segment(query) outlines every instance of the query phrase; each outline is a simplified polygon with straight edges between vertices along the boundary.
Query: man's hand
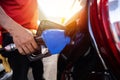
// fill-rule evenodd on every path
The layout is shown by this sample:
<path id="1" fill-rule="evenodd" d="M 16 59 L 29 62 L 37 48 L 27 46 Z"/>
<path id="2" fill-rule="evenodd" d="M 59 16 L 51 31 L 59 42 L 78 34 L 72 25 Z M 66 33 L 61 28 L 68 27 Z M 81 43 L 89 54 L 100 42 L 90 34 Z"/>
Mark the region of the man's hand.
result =
<path id="1" fill-rule="evenodd" d="M 28 30 L 19 25 L 15 25 L 18 27 L 13 31 L 12 31 L 11 35 L 13 36 L 13 40 L 19 52 L 23 55 L 27 54 L 31 54 L 31 53 L 35 52 L 35 51 L 38 47 L 37 43 L 36 43 L 33 35 L 32 32 L 31 32 Z"/>

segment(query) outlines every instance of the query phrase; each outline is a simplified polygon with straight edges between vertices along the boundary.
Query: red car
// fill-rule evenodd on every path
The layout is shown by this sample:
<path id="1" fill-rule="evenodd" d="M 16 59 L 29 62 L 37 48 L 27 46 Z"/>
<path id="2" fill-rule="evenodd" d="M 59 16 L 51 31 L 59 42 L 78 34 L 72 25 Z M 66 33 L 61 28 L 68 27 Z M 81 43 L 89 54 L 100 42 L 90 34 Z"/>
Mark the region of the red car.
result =
<path id="1" fill-rule="evenodd" d="M 79 43 L 86 40 L 86 43 L 88 44 L 77 44 L 80 46 L 73 46 L 79 48 L 74 48 L 76 50 L 70 50 L 71 54 L 69 55 L 68 55 L 69 51 L 69 49 L 74 49 L 72 48 L 68 48 L 68 51 L 62 50 L 65 51 L 64 55 L 61 55 L 59 60 L 59 64 L 63 66 L 57 67 L 60 69 L 60 70 L 62 74 L 62 79 L 58 79 L 61 80 L 83 80 L 120 80 L 120 76 L 119 78 L 120 72 L 120 4 L 120 0 L 87 0 L 88 2 L 87 7 L 89 8 L 85 10 L 88 10 L 87 14 L 84 13 L 84 14 L 81 13 L 82 11 L 74 16 L 80 16 L 79 18 L 80 18 L 83 24 L 87 15 L 88 15 L 88 26 L 87 26 L 91 39 L 87 40 L 83 38 L 81 40 Z M 82 58 L 85 56 L 78 56 L 78 54 L 81 54 L 86 48 L 86 47 L 90 46 L 89 43 L 90 40 L 92 44 L 94 48 L 94 49 L 92 47 L 92 52 L 89 52 L 89 53 L 86 58 L 88 59 Z M 77 58 L 79 58 L 77 62 L 76 62 L 71 65 L 72 61 L 72 60 L 76 60 Z M 66 63 L 63 57 L 62 59 L 62 56 L 66 58 Z M 85 37 L 86 33 L 84 33 L 81 32 Z M 96 53 L 98 57 L 92 57 L 90 56 L 96 56 Z M 93 55 L 94 51 L 95 50 L 96 51 L 94 55 Z M 101 68 L 100 66 L 102 65 L 103 67 Z M 83 27 L 86 27 L 84 24 Z M 73 20 L 74 18 L 70 19 Z M 66 55 L 68 56 L 69 57 L 66 57 Z M 100 60 L 96 59 L 99 58 Z M 101 63 L 103 64 L 98 64 Z M 79 15 L 81 15 L 82 14 L 82 16 Z M 82 49 L 81 47 L 82 45 Z M 70 56 L 70 60 L 69 58 Z M 75 57 L 76 59 L 74 59 Z M 62 65 L 66 65 L 64 66 Z M 63 69 L 63 73 L 62 71 Z M 67 59 L 68 58 L 68 61 Z"/>
<path id="2" fill-rule="evenodd" d="M 114 74 L 117 79 L 118 80 L 120 80 L 119 76 L 120 74 L 120 14 L 119 16 L 120 12 L 120 0 L 90 0 L 89 9 L 89 30 L 92 37 L 93 41 L 95 45 L 95 47 L 98 53 L 103 58 L 101 58 L 104 64 L 104 66 L 106 70 L 110 70 L 112 74 Z"/>

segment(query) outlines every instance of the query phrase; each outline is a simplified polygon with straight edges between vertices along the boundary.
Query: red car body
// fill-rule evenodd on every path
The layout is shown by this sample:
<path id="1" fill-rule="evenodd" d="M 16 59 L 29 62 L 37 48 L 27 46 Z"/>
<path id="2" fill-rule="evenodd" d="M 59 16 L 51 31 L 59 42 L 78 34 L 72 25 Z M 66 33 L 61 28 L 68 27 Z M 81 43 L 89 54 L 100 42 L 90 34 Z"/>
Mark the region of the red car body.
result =
<path id="1" fill-rule="evenodd" d="M 90 2 L 89 11 L 88 16 L 89 14 L 89 30 L 95 45 L 95 49 L 96 47 L 98 54 L 99 52 L 105 62 L 106 65 L 108 69 L 110 69 L 114 75 L 115 74 L 117 76 L 119 76 L 120 74 L 120 56 L 119 45 L 120 47 L 119 43 L 120 41 L 116 42 L 111 28 L 111 24 L 109 12 L 110 12 L 109 9 L 110 5 L 109 4 L 110 0 L 91 0 Z M 118 25 L 118 29 L 120 26 L 120 25 Z M 114 1 L 116 0 L 112 0 Z M 119 8 L 120 10 L 120 7 Z"/>

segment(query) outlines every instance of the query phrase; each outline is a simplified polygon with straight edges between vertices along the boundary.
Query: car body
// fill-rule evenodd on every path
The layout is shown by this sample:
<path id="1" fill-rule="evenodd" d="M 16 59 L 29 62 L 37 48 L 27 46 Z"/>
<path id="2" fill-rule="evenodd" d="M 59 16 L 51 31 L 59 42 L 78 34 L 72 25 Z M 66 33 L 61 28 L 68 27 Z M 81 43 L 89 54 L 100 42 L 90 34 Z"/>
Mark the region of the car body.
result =
<path id="1" fill-rule="evenodd" d="M 120 1 L 118 0 L 90 0 L 89 11 L 89 30 L 91 35 L 97 51 L 101 56 L 105 62 L 105 64 L 108 70 L 109 69 L 118 79 L 119 80 L 120 70 L 120 43 L 119 45 L 120 41 L 119 35 L 120 29 L 119 31 L 120 26 L 119 24 L 120 20 L 120 16 L 118 15 L 119 13 L 120 7 L 119 5 Z"/>

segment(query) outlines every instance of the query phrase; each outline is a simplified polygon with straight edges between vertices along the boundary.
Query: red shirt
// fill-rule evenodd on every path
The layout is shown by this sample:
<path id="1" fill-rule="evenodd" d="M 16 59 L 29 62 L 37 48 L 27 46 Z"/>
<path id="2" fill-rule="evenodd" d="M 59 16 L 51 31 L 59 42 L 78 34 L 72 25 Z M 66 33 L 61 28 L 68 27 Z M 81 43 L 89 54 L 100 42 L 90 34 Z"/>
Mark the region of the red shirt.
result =
<path id="1" fill-rule="evenodd" d="M 26 28 L 31 29 L 37 29 L 38 25 L 37 26 L 38 14 L 38 9 L 37 0 L 0 0 L 0 5 L 9 16 L 17 22 Z"/>

